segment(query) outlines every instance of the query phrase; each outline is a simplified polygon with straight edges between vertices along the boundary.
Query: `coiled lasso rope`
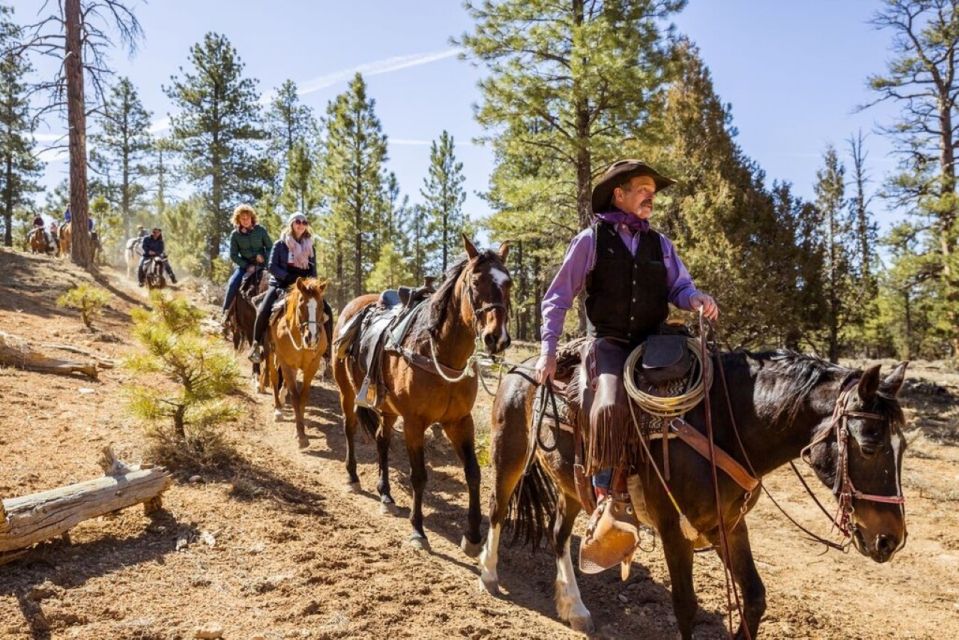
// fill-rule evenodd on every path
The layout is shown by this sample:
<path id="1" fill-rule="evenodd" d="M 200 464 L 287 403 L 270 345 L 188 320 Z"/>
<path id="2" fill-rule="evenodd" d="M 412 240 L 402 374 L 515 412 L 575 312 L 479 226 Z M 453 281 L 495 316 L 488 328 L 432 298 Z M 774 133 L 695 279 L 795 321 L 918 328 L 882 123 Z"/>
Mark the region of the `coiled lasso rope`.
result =
<path id="1" fill-rule="evenodd" d="M 699 339 L 687 338 L 687 346 L 700 365 L 695 368 L 695 375 L 689 380 L 684 393 L 676 396 L 661 397 L 644 392 L 636 384 L 635 368 L 645 350 L 645 343 L 638 345 L 629 355 L 624 366 L 624 381 L 627 394 L 646 412 L 658 417 L 671 418 L 685 414 L 701 402 L 705 394 L 705 379 L 712 379 L 712 359 L 703 356 Z"/>

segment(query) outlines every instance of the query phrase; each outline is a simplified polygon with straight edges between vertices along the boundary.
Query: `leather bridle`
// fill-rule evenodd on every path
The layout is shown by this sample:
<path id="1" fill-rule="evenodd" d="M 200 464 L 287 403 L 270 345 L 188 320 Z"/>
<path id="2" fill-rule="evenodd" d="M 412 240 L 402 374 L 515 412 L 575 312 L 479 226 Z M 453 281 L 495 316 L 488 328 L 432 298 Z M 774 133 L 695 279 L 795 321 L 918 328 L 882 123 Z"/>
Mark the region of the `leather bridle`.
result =
<path id="1" fill-rule="evenodd" d="M 849 474 L 849 437 L 848 418 L 882 421 L 884 417 L 877 413 L 847 409 L 848 398 L 856 390 L 859 381 L 858 377 L 850 376 L 845 380 L 835 405 L 830 426 L 824 430 L 800 452 L 800 456 L 803 461 L 811 465 L 810 451 L 815 446 L 822 443 L 831 435 L 836 437 L 838 458 L 836 465 L 836 475 L 833 492 L 837 497 L 839 505 L 834 522 L 840 532 L 847 537 L 851 537 L 856 528 L 852 517 L 855 510 L 854 500 L 862 500 L 886 504 L 894 504 L 902 506 L 904 516 L 905 499 L 902 493 L 901 482 L 898 478 L 897 495 L 879 495 L 862 492 L 856 488 Z M 895 460 L 895 464 L 899 465 L 899 460 Z"/>

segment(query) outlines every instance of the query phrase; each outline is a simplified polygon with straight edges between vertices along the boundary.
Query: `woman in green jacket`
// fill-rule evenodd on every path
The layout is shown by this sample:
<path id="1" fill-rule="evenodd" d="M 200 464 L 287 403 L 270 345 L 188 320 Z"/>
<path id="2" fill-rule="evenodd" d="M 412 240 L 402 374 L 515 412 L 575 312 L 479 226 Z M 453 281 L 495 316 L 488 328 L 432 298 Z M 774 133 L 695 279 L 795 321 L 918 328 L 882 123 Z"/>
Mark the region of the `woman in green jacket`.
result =
<path id="1" fill-rule="evenodd" d="M 272 242 L 265 228 L 257 223 L 257 216 L 253 207 L 247 204 L 240 204 L 234 211 L 232 218 L 234 229 L 230 236 L 230 258 L 235 263 L 236 267 L 227 284 L 227 288 L 222 310 L 224 319 L 240 287 L 244 274 L 253 272 L 260 265 L 265 265 L 272 246 Z"/>

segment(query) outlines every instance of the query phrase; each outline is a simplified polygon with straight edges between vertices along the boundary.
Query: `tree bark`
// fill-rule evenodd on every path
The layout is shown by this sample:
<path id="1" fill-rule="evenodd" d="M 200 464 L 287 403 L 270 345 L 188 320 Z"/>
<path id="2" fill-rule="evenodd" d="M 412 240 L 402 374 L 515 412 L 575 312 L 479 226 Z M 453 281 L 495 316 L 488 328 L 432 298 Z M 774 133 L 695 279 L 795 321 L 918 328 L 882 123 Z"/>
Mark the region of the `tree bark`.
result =
<path id="1" fill-rule="evenodd" d="M 80 0 L 64 0 L 64 11 L 66 39 L 65 66 L 69 136 L 70 190 L 71 232 L 71 257 L 73 262 L 86 269 L 93 268 L 93 245 L 88 229 L 87 159 L 86 146 L 86 123 L 84 89 L 84 75 L 82 59 L 82 20 Z"/>
<path id="2" fill-rule="evenodd" d="M 159 508 L 161 494 L 173 483 L 170 475 L 162 468 L 129 467 L 116 459 L 111 450 L 106 448 L 101 461 L 106 473 L 103 477 L 17 498 L 0 501 L 0 563 L 22 555 L 22 551 L 37 543 L 64 534 L 80 522 L 138 504 L 144 504 L 148 512 Z"/>

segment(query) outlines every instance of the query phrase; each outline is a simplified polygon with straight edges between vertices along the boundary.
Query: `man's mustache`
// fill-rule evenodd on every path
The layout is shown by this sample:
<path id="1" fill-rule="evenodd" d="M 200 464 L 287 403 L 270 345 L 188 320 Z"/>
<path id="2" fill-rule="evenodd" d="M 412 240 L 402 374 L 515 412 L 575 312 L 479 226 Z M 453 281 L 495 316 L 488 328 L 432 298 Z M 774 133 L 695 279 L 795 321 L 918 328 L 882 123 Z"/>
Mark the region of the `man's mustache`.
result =
<path id="1" fill-rule="evenodd" d="M 653 203 L 653 199 L 652 198 L 648 198 L 643 200 L 640 204 L 641 207 L 648 206 L 652 207 Z"/>

